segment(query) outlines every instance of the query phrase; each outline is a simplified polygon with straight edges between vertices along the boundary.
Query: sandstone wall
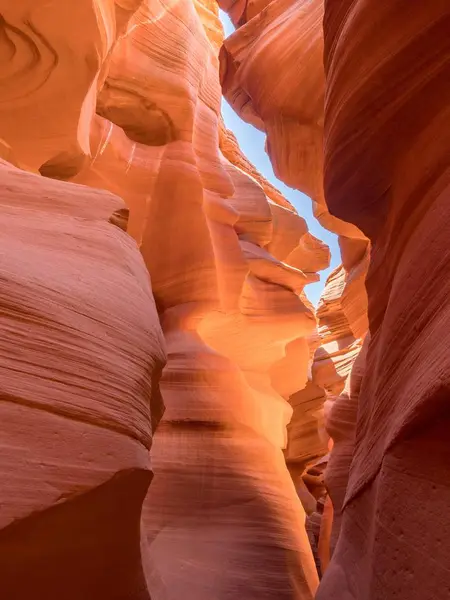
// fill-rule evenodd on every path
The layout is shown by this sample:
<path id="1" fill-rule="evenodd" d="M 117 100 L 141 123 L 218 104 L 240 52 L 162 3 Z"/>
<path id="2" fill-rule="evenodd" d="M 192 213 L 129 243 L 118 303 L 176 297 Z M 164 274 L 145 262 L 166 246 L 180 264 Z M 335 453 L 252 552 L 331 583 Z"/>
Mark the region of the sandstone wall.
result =
<path id="1" fill-rule="evenodd" d="M 1 417 L 0 454 L 1 497 L 0 510 L 0 593 L 4 598 L 146 598 L 140 591 L 145 584 L 141 563 L 139 525 L 143 501 L 152 477 L 148 458 L 152 435 L 162 408 L 158 379 L 165 360 L 165 346 L 145 265 L 132 239 L 119 229 L 123 201 L 109 193 L 28 173 L 2 160 L 0 164 L 1 189 L 0 296 L 0 405 Z"/>
<path id="2" fill-rule="evenodd" d="M 449 60 L 449 8 L 446 2 L 414 3 L 398 0 L 382 5 L 371 0 L 284 2 L 223 2 L 238 29 L 225 42 L 222 52 L 222 81 L 225 95 L 241 117 L 267 133 L 267 148 L 279 177 L 312 197 L 320 222 L 340 236 L 343 264 L 330 277 L 317 312 L 322 343 L 315 356 L 312 380 L 327 392 L 326 420 L 335 445 L 326 476 L 334 506 L 334 520 L 331 543 L 334 554 L 317 597 L 323 600 L 331 598 L 446 598 L 448 594 L 448 549 L 445 518 L 448 495 L 446 421 L 449 392 L 449 356 L 445 332 L 449 318 L 448 182 Z M 324 34 L 325 87 L 322 65 L 322 13 Z M 368 326 L 371 333 L 358 357 Z M 322 154 L 322 124 L 324 128 L 324 146 Z M 363 283 L 366 274 L 367 301 Z"/>
<path id="3" fill-rule="evenodd" d="M 446 508 L 449 504 L 447 424 L 450 367 L 446 336 L 449 320 L 449 222 L 450 10 L 443 0 L 418 3 L 395 0 L 381 7 L 372 0 L 221 0 L 238 29 L 225 42 L 214 0 L 81 0 L 75 3 L 0 0 L 0 170 L 1 176 L 0 397 L 1 401 L 0 590 L 5 597 L 165 600 L 243 597 L 311 600 L 319 583 L 315 564 L 325 574 L 316 598 L 388 600 L 400 597 L 445 599 L 449 592 Z M 329 277 L 316 312 L 303 291 L 329 263 L 329 249 L 308 232 L 305 221 L 245 157 L 219 115 L 222 90 L 238 115 L 267 134 L 267 150 L 279 178 L 310 196 L 318 222 L 338 235 L 343 262 Z"/>
<path id="4" fill-rule="evenodd" d="M 447 598 L 449 593 L 449 551 L 446 512 L 449 502 L 448 453 L 447 439 L 450 360 L 446 338 L 450 315 L 449 290 L 450 253 L 449 248 L 449 183 L 450 47 L 449 43 L 450 9 L 446 2 L 410 3 L 399 0 L 383 5 L 367 0 L 337 3 L 329 0 L 325 5 L 324 33 L 327 80 L 325 132 L 325 190 L 328 206 L 335 215 L 358 226 L 371 240 L 372 249 L 367 284 L 371 340 L 367 350 L 364 379 L 360 390 L 353 459 L 345 495 L 341 532 L 332 562 L 317 596 L 320 600 L 340 597 L 376 599 L 411 598 Z"/>
<path id="5" fill-rule="evenodd" d="M 305 386 L 317 319 L 302 290 L 330 260 L 327 247 L 308 233 L 306 224 L 276 189 L 263 179 L 241 153 L 232 135 L 225 130 L 220 115 L 219 51 L 223 36 L 215 2 L 179 2 L 82 0 L 75 4 L 3 0 L 0 45 L 3 55 L 0 130 L 5 156 L 1 218 L 9 234 L 2 242 L 10 266 L 2 271 L 7 296 L 2 301 L 2 352 L 6 360 L 1 388 L 5 418 L 13 422 L 2 430 L 4 472 L 11 480 L 1 493 L 4 527 L 0 550 L 8 560 L 8 575 L 0 570 L 0 589 L 21 599 L 30 588 L 36 598 L 206 598 L 251 597 L 312 599 L 318 580 L 304 524 L 306 517 L 285 464 L 286 427 L 292 412 L 288 397 Z M 314 458 L 326 450 L 326 441 L 317 438 L 313 418 Z M 159 385 L 166 408 L 148 456 L 153 431 L 162 414 Z M 9 475 L 19 458 L 24 464 L 19 477 Z M 35 316 L 31 326 L 24 319 L 25 305 Z M 18 584 L 18 569 L 29 574 Z M 309 406 L 296 411 L 301 420 Z M 159 378 L 166 352 L 168 364 Z M 37 491 L 31 499 L 30 480 Z M 127 228 L 134 241 L 119 228 Z"/>
<path id="6" fill-rule="evenodd" d="M 332 434 L 341 413 L 340 404 L 346 402 L 350 374 L 368 328 L 366 292 L 364 282 L 369 262 L 369 242 L 363 232 L 352 223 L 337 218 L 328 211 L 323 188 L 323 136 L 325 89 L 325 75 L 323 65 L 323 0 L 303 0 L 294 3 L 288 0 L 273 2 L 221 3 L 229 12 L 238 29 L 225 40 L 221 53 L 221 80 L 225 97 L 241 117 L 267 134 L 266 148 L 276 173 L 284 182 L 310 196 L 315 216 L 323 226 L 338 235 L 342 264 L 329 275 L 316 312 L 318 323 L 319 342 L 316 346 L 308 387 L 292 396 L 294 412 L 291 424 L 287 460 L 296 482 L 307 466 L 304 454 L 317 449 L 316 459 L 325 453 L 326 435 L 317 435 L 325 418 L 328 434 Z M 345 481 L 345 473 L 333 474 L 334 463 L 328 471 L 334 484 Z M 302 400 L 306 404 L 299 412 L 295 408 Z M 315 416 L 315 424 L 310 417 L 308 427 L 307 413 Z M 309 504 L 313 510 L 315 502 L 309 495 Z M 305 493 L 302 483 L 297 483 L 298 489 Z M 334 506 L 338 514 L 341 508 Z"/>

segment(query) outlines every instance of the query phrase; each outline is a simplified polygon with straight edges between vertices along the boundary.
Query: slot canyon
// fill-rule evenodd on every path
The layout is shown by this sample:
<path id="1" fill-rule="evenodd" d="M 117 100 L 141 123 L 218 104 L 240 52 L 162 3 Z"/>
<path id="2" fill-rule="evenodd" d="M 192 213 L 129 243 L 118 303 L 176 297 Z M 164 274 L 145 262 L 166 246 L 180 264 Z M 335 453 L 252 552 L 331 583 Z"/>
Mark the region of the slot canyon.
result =
<path id="1" fill-rule="evenodd" d="M 450 310 L 450 1 L 443 0 L 0 0 L 0 600 L 450 600 Z M 339 242 L 340 264 L 328 274 L 318 303 L 308 298 L 308 289 L 330 265 L 330 249 L 281 191 L 249 160 L 221 114 L 224 100 L 244 122 L 262 132 L 274 173 L 283 184 L 308 196 L 316 221 Z M 226 37 L 219 10 L 227 14 L 235 29 Z"/>

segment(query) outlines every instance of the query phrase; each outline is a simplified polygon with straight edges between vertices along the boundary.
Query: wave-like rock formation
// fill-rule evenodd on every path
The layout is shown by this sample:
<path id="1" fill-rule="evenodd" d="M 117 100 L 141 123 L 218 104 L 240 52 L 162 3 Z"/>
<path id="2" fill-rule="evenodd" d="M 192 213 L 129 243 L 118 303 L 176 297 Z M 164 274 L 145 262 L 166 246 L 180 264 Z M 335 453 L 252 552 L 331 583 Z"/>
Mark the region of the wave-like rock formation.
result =
<path id="1" fill-rule="evenodd" d="M 449 502 L 445 435 L 450 366 L 443 331 L 448 323 L 449 261 L 448 241 L 449 175 L 449 36 L 450 10 L 446 3 L 412 4 L 399 0 L 382 7 L 370 0 L 326 2 L 324 15 L 326 88 L 320 79 L 322 2 L 268 3 L 255 17 L 255 3 L 235 3 L 228 8 L 239 30 L 226 41 L 222 53 L 222 80 L 226 96 L 242 117 L 268 133 L 267 149 L 281 178 L 313 197 L 319 221 L 340 235 L 343 264 L 330 277 L 317 312 L 323 342 L 315 357 L 312 379 L 327 391 L 327 424 L 335 444 L 326 476 L 335 512 L 330 544 L 335 551 L 317 598 L 324 600 L 332 598 L 447 598 L 449 593 L 448 546 L 445 542 L 445 508 Z M 367 238 L 372 246 L 367 283 L 370 336 L 355 363 L 367 326 L 362 282 L 369 263 Z M 321 102 L 314 101 L 324 89 L 325 161 L 321 165 Z M 322 166 L 325 174 L 325 193 L 321 188 Z M 322 202 L 323 197 L 334 217 L 330 217 Z"/>
<path id="2" fill-rule="evenodd" d="M 325 79 L 323 65 L 323 35 L 322 30 L 323 2 L 319 0 L 304 0 L 297 2 L 252 3 L 235 20 L 240 26 L 224 43 L 221 53 L 221 79 L 224 93 L 230 103 L 243 119 L 257 126 L 267 133 L 267 149 L 277 174 L 284 182 L 311 196 L 315 214 L 321 224 L 338 235 L 343 264 L 330 275 L 317 312 L 322 342 L 320 351 L 316 353 L 314 381 L 329 394 L 337 396 L 342 390 L 367 328 L 366 306 L 364 280 L 369 254 L 367 237 L 353 224 L 342 221 L 329 213 L 324 199 L 323 184 L 323 134 Z"/>
<path id="3" fill-rule="evenodd" d="M 294 394 L 306 386 L 311 355 L 317 339 L 315 314 L 303 291 L 329 263 L 329 249 L 309 233 L 305 222 L 274 187 L 262 178 L 244 156 L 220 117 L 219 51 L 223 36 L 215 1 L 85 0 L 70 4 L 2 0 L 0 30 L 2 92 L 0 136 L 6 161 L 2 165 L 2 241 L 1 342 L 2 472 L 0 552 L 0 590 L 8 597 L 63 598 L 153 599 L 253 597 L 311 600 L 319 581 L 305 527 L 305 514 L 285 462 L 286 428 L 293 410 L 312 443 L 296 450 L 308 466 L 326 452 L 326 439 L 319 435 L 323 395 L 311 402 Z"/>
<path id="4" fill-rule="evenodd" d="M 335 444 L 325 478 L 333 501 L 334 521 L 331 530 L 327 519 L 324 529 L 333 557 L 317 597 L 323 600 L 334 598 L 445 598 L 449 595 L 448 546 L 445 542 L 445 507 L 449 501 L 445 436 L 450 367 L 444 331 L 449 319 L 449 258 L 448 243 L 449 173 L 448 169 L 450 77 L 450 8 L 442 1 L 414 5 L 398 0 L 381 7 L 371 0 L 289 2 L 222 2 L 238 29 L 225 41 L 221 54 L 221 78 L 225 96 L 242 118 L 267 133 L 267 149 L 279 178 L 311 196 L 317 218 L 326 227 L 338 234 L 343 264 L 330 275 L 317 311 L 321 344 L 315 354 L 311 382 L 325 391 L 326 424 Z M 364 281 L 367 273 L 368 307 Z"/>
<path id="5" fill-rule="evenodd" d="M 0 164 L 1 183 L 0 390 L 1 433 L 0 442 L 1 501 L 0 506 L 0 593 L 4 598 L 112 598 L 139 597 L 144 581 L 140 555 L 139 524 L 143 502 L 152 477 L 149 456 L 153 432 L 162 409 L 157 376 L 165 361 L 164 342 L 147 271 L 133 240 L 119 228 L 124 202 L 109 193 L 28 173 L 2 160 Z"/>
<path id="6" fill-rule="evenodd" d="M 355 447 L 343 502 L 341 531 L 330 566 L 317 596 L 321 600 L 346 597 L 390 600 L 396 598 L 448 598 L 450 592 L 448 528 L 446 514 L 450 501 L 448 434 L 448 402 L 450 395 L 450 356 L 445 332 L 450 324 L 450 234 L 450 136 L 448 125 L 450 114 L 450 8 L 446 2 L 412 3 L 397 0 L 381 6 L 370 0 L 326 4 L 324 24 L 327 82 L 325 136 L 325 188 L 328 205 L 334 214 L 358 226 L 372 242 L 371 260 L 367 280 L 371 341 L 368 345 L 355 429 Z"/>
<path id="7" fill-rule="evenodd" d="M 450 140 L 450 8 L 441 0 L 424 3 L 394 0 L 381 6 L 373 0 L 219 0 L 238 29 L 224 41 L 216 0 L 80 0 L 75 3 L 0 0 L 0 225 L 0 409 L 1 413 L 0 592 L 4 598 L 143 600 L 254 598 L 312 600 L 322 574 L 317 599 L 448 598 L 450 588 L 446 514 L 450 501 L 447 439 L 450 362 L 445 333 L 450 321 L 450 174 L 448 163 Z M 279 179 L 310 196 L 318 222 L 338 236 L 343 263 L 330 274 L 316 311 L 304 290 L 329 263 L 329 251 L 287 201 L 247 160 L 220 115 L 222 93 L 241 117 L 267 134 L 267 150 Z"/>
<path id="8" fill-rule="evenodd" d="M 286 183 L 311 197 L 315 216 L 323 226 L 338 235 L 342 263 L 328 278 L 316 312 L 320 341 L 315 352 L 310 381 L 307 387 L 293 396 L 294 412 L 291 424 L 287 459 L 301 498 L 305 497 L 304 483 L 299 482 L 308 464 L 304 459 L 304 452 L 324 454 L 325 436 L 317 436 L 325 422 L 329 434 L 333 434 L 335 414 L 340 414 L 339 405 L 346 400 L 350 374 L 368 328 L 366 292 L 364 282 L 369 262 L 369 241 L 359 228 L 330 214 L 326 205 L 323 184 L 323 134 L 325 91 L 325 75 L 323 65 L 324 44 L 322 23 L 324 9 L 322 0 L 281 1 L 273 2 L 221 3 L 238 28 L 224 43 L 221 52 L 221 81 L 225 97 L 242 118 L 267 134 L 266 147 L 277 175 Z M 310 431 L 319 443 L 315 443 L 305 428 L 307 413 L 315 416 L 315 423 Z M 309 496 L 307 503 L 314 513 L 317 499 Z M 301 397 L 307 403 L 297 414 L 295 408 Z M 340 481 L 331 473 L 331 482 Z"/>

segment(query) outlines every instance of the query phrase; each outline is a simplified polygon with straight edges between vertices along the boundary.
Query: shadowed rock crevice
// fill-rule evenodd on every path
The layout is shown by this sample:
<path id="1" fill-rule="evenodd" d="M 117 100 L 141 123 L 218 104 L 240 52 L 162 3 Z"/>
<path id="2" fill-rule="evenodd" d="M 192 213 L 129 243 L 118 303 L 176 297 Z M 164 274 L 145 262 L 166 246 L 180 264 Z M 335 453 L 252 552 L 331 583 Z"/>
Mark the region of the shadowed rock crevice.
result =
<path id="1" fill-rule="evenodd" d="M 118 227 L 126 233 L 129 219 L 129 209 L 124 208 L 118 210 L 113 213 L 109 219 L 110 223 Z"/>
<path id="2" fill-rule="evenodd" d="M 21 600 L 30 597 L 41 600 L 150 600 L 143 572 L 140 545 L 140 525 L 142 504 L 152 477 L 152 472 L 138 469 L 130 469 L 118 473 L 104 484 L 13 523 L 0 531 L 0 594 L 2 598 Z"/>
<path id="3" fill-rule="evenodd" d="M 106 81 L 97 101 L 97 114 L 109 120 L 124 130 L 126 134 L 132 141 L 149 146 L 163 146 L 175 140 L 176 136 L 174 124 L 167 112 L 150 100 L 136 91 L 115 85 Z"/>
<path id="4" fill-rule="evenodd" d="M 42 176 L 59 180 L 68 180 L 76 176 L 81 171 L 87 160 L 85 155 L 79 149 L 69 152 L 61 153 L 47 161 L 39 167 L 39 172 Z"/>
<path id="5" fill-rule="evenodd" d="M 161 392 L 160 383 L 163 371 L 165 365 L 161 363 L 156 363 L 153 369 L 151 379 L 150 411 L 151 419 L 151 425 L 153 436 L 160 423 L 165 411 L 165 406 L 163 397 Z"/>

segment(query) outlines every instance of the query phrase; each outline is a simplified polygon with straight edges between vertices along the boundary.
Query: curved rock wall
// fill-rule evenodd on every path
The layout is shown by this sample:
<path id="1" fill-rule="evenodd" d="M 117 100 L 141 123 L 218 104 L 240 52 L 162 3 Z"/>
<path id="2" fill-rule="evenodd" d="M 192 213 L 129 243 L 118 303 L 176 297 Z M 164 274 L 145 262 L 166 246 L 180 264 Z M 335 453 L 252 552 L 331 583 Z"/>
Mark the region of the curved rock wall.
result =
<path id="1" fill-rule="evenodd" d="M 368 239 L 359 228 L 330 214 L 326 205 L 323 186 L 323 135 L 325 88 L 325 75 L 323 67 L 323 0 L 303 0 L 294 3 L 287 0 L 272 3 L 260 2 L 235 3 L 230 7 L 224 3 L 238 29 L 225 41 L 221 51 L 221 80 L 225 97 L 242 118 L 265 132 L 267 136 L 266 147 L 277 175 L 287 184 L 298 189 L 311 197 L 315 216 L 323 226 L 338 235 L 342 264 L 329 275 L 316 312 L 319 340 L 315 352 L 308 387 L 293 396 L 294 414 L 291 422 L 287 461 L 301 497 L 305 497 L 305 489 L 299 478 L 308 464 L 303 454 L 317 450 L 319 456 L 325 453 L 326 435 L 319 435 L 324 423 L 331 435 L 335 423 L 328 423 L 327 415 L 340 413 L 339 407 L 333 410 L 333 404 L 344 402 L 348 395 L 345 391 L 354 362 L 359 353 L 368 328 L 367 313 L 367 298 L 364 283 L 369 261 L 370 251 Z M 309 495 L 306 500 L 312 511 L 316 500 Z M 302 397 L 306 403 L 304 409 L 294 410 Z M 305 428 L 308 413 L 316 419 L 309 419 L 309 430 Z M 331 471 L 332 482 L 337 479 Z"/>
<path id="2" fill-rule="evenodd" d="M 371 339 L 367 352 L 365 374 L 360 392 L 354 455 L 343 505 L 341 532 L 333 559 L 318 594 L 320 600 L 340 597 L 378 599 L 408 598 L 448 598 L 449 587 L 446 507 L 450 500 L 448 480 L 448 443 L 449 353 L 444 333 L 450 321 L 449 286 L 450 259 L 449 244 L 450 174 L 448 166 L 450 139 L 448 125 L 450 110 L 450 7 L 445 3 L 413 4 L 398 0 L 381 7 L 370 0 L 351 2 L 326 2 L 324 26 L 327 91 L 325 130 L 325 187 L 328 206 L 334 214 L 359 226 L 371 240 L 372 250 L 367 282 Z"/>
<path id="3" fill-rule="evenodd" d="M 447 424 L 450 367 L 445 332 L 449 322 L 449 224 L 450 9 L 440 0 L 414 4 L 395 0 L 381 7 L 372 0 L 221 0 L 238 29 L 224 43 L 215 0 L 81 0 L 75 4 L 0 0 L 0 155 L 1 187 L 0 392 L 1 398 L 0 589 L 5 597 L 147 599 L 251 597 L 312 600 L 318 583 L 318 570 L 325 573 L 317 597 L 388 600 L 400 597 L 447 599 L 449 586 L 445 514 L 449 502 Z M 221 91 L 241 117 L 267 134 L 267 149 L 278 177 L 311 197 L 318 222 L 338 235 L 343 263 L 330 274 L 316 312 L 303 291 L 329 263 L 329 249 L 308 232 L 305 221 L 243 155 L 220 117 Z"/>
<path id="4" fill-rule="evenodd" d="M 117 227 L 124 204 L 119 198 L 105 192 L 28 173 L 2 160 L 0 164 L 1 175 L 0 398 L 1 425 L 0 444 L 1 501 L 0 520 L 0 589 L 4 598 L 99 598 L 149 597 L 138 591 L 145 587 L 140 554 L 139 522 L 144 498 L 152 476 L 149 461 L 152 433 L 162 409 L 157 378 L 165 361 L 165 346 L 145 265 L 132 239 Z"/>
<path id="5" fill-rule="evenodd" d="M 444 332 L 449 316 L 448 288 L 449 254 L 448 208 L 449 30 L 450 9 L 445 2 L 411 3 L 399 0 L 382 7 L 371 0 L 322 1 L 223 3 L 239 29 L 223 44 L 221 73 L 225 96 L 243 118 L 268 134 L 267 148 L 279 177 L 311 196 L 320 222 L 340 236 L 343 265 L 330 276 L 317 313 L 322 343 L 315 356 L 312 379 L 327 392 L 326 408 L 328 429 L 336 443 L 326 477 L 336 509 L 331 544 L 336 549 L 317 598 L 359 598 L 448 597 L 448 544 L 444 543 L 446 527 L 443 507 L 448 504 L 446 422 L 450 370 Z M 323 89 L 321 61 L 321 17 L 323 9 L 326 85 Z M 321 117 L 324 123 L 324 194 L 322 184 Z M 371 334 L 357 360 L 369 323 Z M 366 270 L 368 305 L 363 285 Z M 360 388 L 362 362 L 366 373 Z"/>
<path id="6" fill-rule="evenodd" d="M 133 598 L 146 599 L 251 597 L 311 599 L 319 582 L 304 525 L 305 515 L 282 455 L 292 408 L 287 400 L 308 382 L 308 366 L 317 335 L 315 314 L 302 291 L 330 261 L 328 248 L 308 232 L 305 222 L 274 187 L 262 178 L 241 153 L 231 133 L 225 130 L 220 115 L 219 50 L 223 36 L 215 2 L 143 0 L 139 2 L 84 0 L 63 9 L 58 2 L 2 2 L 1 43 L 4 99 L 0 108 L 0 135 L 8 163 L 1 219 L 11 212 L 19 231 L 5 223 L 23 261 L 2 272 L 8 282 L 1 309 L 12 306 L 1 326 L 8 334 L 0 346 L 7 361 L 0 391 L 11 426 L 2 431 L 4 471 L 24 453 L 33 427 L 32 451 L 26 451 L 22 478 L 12 478 L 2 495 L 6 525 L 15 518 L 14 527 L 0 532 L 0 551 L 11 566 L 11 576 L 0 573 L 0 589 L 10 591 L 19 567 L 31 575 L 19 585 L 31 587 L 36 598 Z M 315 445 L 306 463 L 326 451 L 326 440 L 317 439 L 315 410 L 307 402 L 294 408 L 309 428 Z M 162 413 L 158 382 L 166 350 L 168 362 L 159 383 L 166 408 L 149 455 L 152 432 Z M 23 297 L 38 315 L 32 329 L 23 323 Z M 38 557 L 24 550 L 50 530 Z M 77 555 L 61 543 L 61 530 L 77 542 Z M 102 580 L 92 569 L 105 554 L 104 572 L 114 574 Z M 44 568 L 58 552 L 57 575 Z M 30 479 L 42 493 L 29 500 Z M 48 337 L 39 344 L 39 330 L 45 325 Z M 39 390 L 27 377 L 40 377 Z M 78 580 L 69 591 L 63 587 L 74 578 Z M 136 241 L 151 276 L 151 286 Z M 92 520 L 78 524 L 79 513 Z M 118 530 L 105 527 L 111 518 Z M 119 230 L 125 227 L 136 242 Z M 21 342 L 28 331 L 29 347 Z"/>
<path id="7" fill-rule="evenodd" d="M 311 197 L 315 214 L 321 224 L 338 235 L 343 263 L 329 277 L 317 311 L 322 347 L 316 353 L 313 375 L 314 382 L 326 391 L 329 396 L 337 396 L 342 390 L 367 329 L 367 310 L 364 280 L 368 265 L 369 251 L 367 238 L 358 228 L 331 215 L 324 201 L 323 180 L 323 135 L 325 80 L 323 65 L 323 35 L 322 30 L 323 2 L 319 0 L 304 0 L 295 3 L 287 2 L 258 3 L 258 12 L 254 3 L 235 20 L 240 26 L 224 43 L 221 52 L 221 80 L 225 96 L 241 117 L 266 132 L 268 152 L 278 176 L 289 185 L 298 189 Z"/>

